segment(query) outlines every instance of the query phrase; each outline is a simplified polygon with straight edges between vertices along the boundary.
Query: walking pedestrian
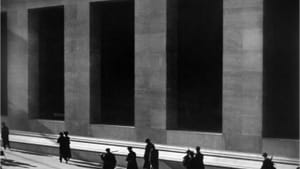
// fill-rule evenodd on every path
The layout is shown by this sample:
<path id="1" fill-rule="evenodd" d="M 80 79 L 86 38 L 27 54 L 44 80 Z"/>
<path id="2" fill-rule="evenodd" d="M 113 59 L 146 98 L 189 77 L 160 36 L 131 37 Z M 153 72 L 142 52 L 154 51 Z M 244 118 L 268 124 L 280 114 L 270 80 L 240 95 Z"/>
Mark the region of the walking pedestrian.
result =
<path id="1" fill-rule="evenodd" d="M 127 169 L 138 169 L 136 158 L 136 154 L 132 149 L 132 147 L 128 147 L 127 150 L 128 148 L 129 154 L 128 154 L 126 159 L 127 163 Z"/>
<path id="2" fill-rule="evenodd" d="M 194 162 L 195 160 L 195 168 L 200 169 L 204 169 L 204 165 L 203 158 L 204 157 L 202 153 L 200 152 L 200 148 L 198 145 L 196 148 L 196 153 L 195 158 Z"/>
<path id="3" fill-rule="evenodd" d="M 1 133 L 2 141 L 2 145 L 4 148 L 5 149 L 8 147 L 10 150 L 9 135 L 9 129 L 3 121 L 2 124 Z"/>
<path id="4" fill-rule="evenodd" d="M 192 151 L 188 150 L 187 149 L 186 154 L 183 158 L 183 166 L 187 169 L 191 169 L 191 160 L 192 162 L 191 152 Z"/>
<path id="5" fill-rule="evenodd" d="M 107 147 L 106 152 L 107 153 L 103 154 L 100 155 L 102 160 L 103 160 L 103 169 L 114 169 L 116 166 L 116 162 L 117 162 L 114 154 L 110 152 L 110 149 L 108 148 Z"/>
<path id="6" fill-rule="evenodd" d="M 154 146 L 153 149 L 151 152 L 150 160 L 151 164 L 151 169 L 159 169 L 159 152 L 158 151 Z"/>
<path id="7" fill-rule="evenodd" d="M 274 164 L 271 157 L 271 159 L 267 157 L 269 156 L 268 155 L 265 151 L 262 155 L 264 158 L 264 159 L 261 169 L 276 169 L 274 166 Z"/>
<path id="8" fill-rule="evenodd" d="M 64 136 L 63 132 L 60 132 L 59 134 L 59 138 L 57 139 L 57 143 L 59 143 L 59 160 L 61 163 L 63 158 L 67 164 L 67 162 L 68 160 L 66 154 L 66 145 L 65 147 L 66 143 L 66 140 Z"/>
<path id="9" fill-rule="evenodd" d="M 151 152 L 155 149 L 154 144 L 152 144 L 151 140 L 148 138 L 145 140 L 146 144 L 144 155 L 144 162 L 143 169 L 150 169 L 151 165 Z"/>
<path id="10" fill-rule="evenodd" d="M 64 133 L 65 137 L 64 135 L 65 139 L 65 155 L 66 153 L 67 163 L 69 161 L 72 156 L 71 155 L 70 141 L 70 137 L 68 135 L 68 131 L 65 131 Z"/>
<path id="11" fill-rule="evenodd" d="M 190 158 L 191 156 L 190 165 L 190 169 L 197 169 L 199 168 L 196 168 L 196 164 L 195 153 L 192 151 L 190 151 Z"/>

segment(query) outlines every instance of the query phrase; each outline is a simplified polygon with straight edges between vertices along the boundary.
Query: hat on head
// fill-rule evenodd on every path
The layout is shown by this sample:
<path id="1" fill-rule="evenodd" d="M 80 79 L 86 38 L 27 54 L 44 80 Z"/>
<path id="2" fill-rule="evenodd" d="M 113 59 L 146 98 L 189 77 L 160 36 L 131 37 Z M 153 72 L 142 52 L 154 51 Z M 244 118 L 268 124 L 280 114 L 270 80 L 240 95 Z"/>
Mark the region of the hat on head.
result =
<path id="1" fill-rule="evenodd" d="M 268 155 L 265 151 L 262 155 L 263 157 L 267 157 Z"/>

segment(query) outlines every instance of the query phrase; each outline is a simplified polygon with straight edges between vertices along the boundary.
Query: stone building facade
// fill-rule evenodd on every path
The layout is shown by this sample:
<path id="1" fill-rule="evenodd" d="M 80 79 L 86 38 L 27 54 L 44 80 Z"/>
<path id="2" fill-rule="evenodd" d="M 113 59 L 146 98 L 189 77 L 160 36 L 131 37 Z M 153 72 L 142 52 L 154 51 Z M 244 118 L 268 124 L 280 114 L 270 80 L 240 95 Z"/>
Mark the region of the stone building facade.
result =
<path id="1" fill-rule="evenodd" d="M 298 52 L 280 54 L 288 63 L 280 65 L 278 60 L 274 63 L 267 58 L 269 48 L 275 51 L 276 45 L 269 45 L 277 34 L 267 36 L 272 19 L 272 14 L 278 6 L 282 7 L 281 11 L 295 11 L 299 22 L 299 2 L 293 2 L 296 8 L 284 4 L 271 6 L 272 0 L 221 0 L 210 3 L 204 0 L 201 5 L 192 1 L 186 4 L 174 0 L 83 0 L 2 0 L 2 41 L 1 58 L 2 63 L 1 94 L 2 120 L 6 121 L 11 129 L 47 133 L 57 133 L 66 129 L 73 135 L 136 141 L 142 141 L 149 136 L 155 143 L 184 146 L 199 146 L 208 149 L 258 153 L 266 151 L 272 154 L 288 157 L 299 157 L 299 107 L 293 109 L 298 103 L 291 94 L 298 90 L 299 85 L 294 89 L 293 85 L 280 85 L 271 90 L 272 83 L 279 83 L 281 79 L 267 78 L 274 72 L 281 78 L 280 71 L 293 67 L 293 72 L 299 68 Z M 199 97 L 205 109 L 198 108 L 189 115 L 179 114 L 187 109 L 184 105 L 180 108 L 182 100 L 193 103 L 196 98 L 189 98 L 191 92 L 186 95 L 179 93 L 190 86 L 183 81 L 194 82 L 186 77 L 190 74 L 179 74 L 178 70 L 188 69 L 184 54 L 195 55 L 184 50 L 190 50 L 189 46 L 179 47 L 190 41 L 196 45 L 201 36 L 206 40 L 199 47 L 207 56 L 211 51 L 218 56 L 216 60 L 199 60 L 199 71 L 209 70 L 207 74 L 209 83 L 197 89 L 195 94 L 204 93 L 205 99 Z M 108 65 L 114 62 L 99 59 L 106 54 L 96 50 L 104 43 L 109 44 L 110 38 L 119 31 L 116 27 L 122 27 L 126 35 L 131 35 L 129 39 L 121 33 L 112 41 L 116 46 L 107 45 L 105 49 L 117 50 L 114 54 L 119 56 L 118 49 L 132 61 L 118 60 L 123 74 L 117 76 L 120 80 L 112 81 L 110 72 L 104 80 L 111 81 L 107 85 L 99 75 L 112 70 L 99 68 L 103 61 Z M 219 120 L 211 126 L 204 125 L 199 129 L 196 122 L 191 126 L 180 120 L 191 118 L 200 119 L 199 125 L 205 123 L 195 112 L 203 113 L 202 117 L 208 121 L 214 116 L 205 115 L 206 112 L 215 113 Z M 64 79 L 55 85 L 61 86 L 62 95 L 56 95 L 49 100 L 50 89 L 57 77 L 47 81 L 49 72 L 57 72 Z M 97 87 L 97 85 L 107 87 L 107 98 L 123 97 L 122 93 L 126 93 L 125 89 L 119 89 L 118 85 L 130 87 L 124 98 L 115 105 L 103 101 L 101 95 L 106 92 L 105 88 Z M 216 14 L 197 25 L 199 29 L 208 25 L 216 26 L 221 29 L 207 28 L 199 34 L 189 26 L 205 17 L 211 8 Z M 183 6 L 208 5 L 200 9 L 210 9 L 202 13 L 194 9 L 195 15 Z M 57 51 L 51 54 L 62 56 L 52 63 L 48 57 L 43 64 L 41 55 L 52 58 L 47 54 L 53 50 Z M 55 109 L 49 110 L 52 104 L 60 104 L 61 112 L 55 115 Z M 57 43 L 47 44 L 47 41 L 62 43 L 61 48 L 46 48 Z M 210 91 L 217 98 L 216 105 L 209 102 Z M 106 32 L 101 30 L 111 30 L 100 25 L 114 26 L 115 32 Z M 215 48 L 203 47 L 206 43 L 221 45 Z M 54 16 L 40 13 L 47 12 L 46 8 L 55 11 Z M 42 111 L 48 109 L 53 116 L 41 115 Z M 284 97 L 283 101 L 274 101 L 267 96 L 274 98 Z M 217 69 L 216 74 L 210 74 L 210 66 Z M 268 67 L 269 63 L 279 67 L 276 72 L 273 68 Z M 266 95 L 280 89 L 286 92 Z M 95 37 L 102 36 L 107 33 L 106 41 Z M 120 77 L 125 76 L 128 71 L 131 81 Z M 198 76 L 205 80 L 201 73 L 190 76 L 194 78 Z M 293 28 L 291 36 L 300 35 Z M 286 45 L 290 39 L 286 39 L 279 42 Z M 291 76 L 285 82 L 290 83 L 295 75 Z M 97 26 L 97 18 L 102 18 L 102 22 Z M 184 31 L 194 31 L 185 37 Z M 214 23 L 209 23 L 210 18 L 218 20 Z M 51 37 L 56 35 L 60 37 L 51 41 Z M 218 38 L 215 43 L 209 36 Z M 129 120 L 120 121 L 114 116 Z M 132 68 L 121 65 L 126 62 Z M 104 111 L 112 114 L 112 116 L 104 115 Z M 123 14 L 111 16 L 119 11 Z M 190 71 L 198 70 L 196 65 Z M 110 94 L 116 86 L 116 93 Z M 122 22 L 123 18 L 131 23 Z M 203 82 L 195 80 L 201 86 Z M 268 104 L 275 107 L 269 109 Z M 122 114 L 122 110 L 130 112 Z M 125 39 L 121 44 L 119 39 Z M 43 49 L 48 50 L 43 55 Z M 120 106 L 119 110 L 112 108 Z M 194 33 L 196 39 L 191 38 Z M 107 55 L 113 54 L 109 50 Z M 112 22 L 115 18 L 118 23 Z M 50 27 L 56 24 L 61 26 Z M 214 75 L 218 80 L 212 79 Z M 40 34 L 44 30 L 49 31 Z M 213 108 L 208 107 L 211 103 Z M 283 102 L 287 99 L 288 103 Z"/>

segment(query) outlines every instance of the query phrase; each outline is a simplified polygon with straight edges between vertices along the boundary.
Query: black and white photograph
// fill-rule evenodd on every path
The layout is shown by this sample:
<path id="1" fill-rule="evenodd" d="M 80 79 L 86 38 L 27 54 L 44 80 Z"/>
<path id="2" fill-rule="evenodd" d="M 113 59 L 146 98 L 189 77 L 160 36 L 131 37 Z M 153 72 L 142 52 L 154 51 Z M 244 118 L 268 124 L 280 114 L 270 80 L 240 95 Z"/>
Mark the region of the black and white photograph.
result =
<path id="1" fill-rule="evenodd" d="M 300 169 L 299 151 L 300 147 L 299 131 L 299 0 L 47 0 L 0 0 L 1 14 L 1 70 L 1 132 L 0 169 L 252 169 Z"/>

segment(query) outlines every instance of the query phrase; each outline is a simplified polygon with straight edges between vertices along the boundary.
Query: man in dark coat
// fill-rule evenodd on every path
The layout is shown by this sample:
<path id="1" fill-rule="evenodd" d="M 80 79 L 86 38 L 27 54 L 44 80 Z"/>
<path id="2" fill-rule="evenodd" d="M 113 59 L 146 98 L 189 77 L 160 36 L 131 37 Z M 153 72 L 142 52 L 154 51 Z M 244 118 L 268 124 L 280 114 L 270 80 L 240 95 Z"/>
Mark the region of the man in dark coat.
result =
<path id="1" fill-rule="evenodd" d="M 200 151 L 200 147 L 198 145 L 196 148 L 196 154 L 194 159 L 195 163 L 194 166 L 195 164 L 195 168 L 200 169 L 204 169 L 203 155 Z"/>
<path id="2" fill-rule="evenodd" d="M 154 144 L 152 144 L 151 140 L 148 138 L 145 140 L 146 144 L 144 156 L 144 162 L 143 169 L 150 169 L 151 165 L 151 152 L 155 149 Z"/>
<path id="3" fill-rule="evenodd" d="M 61 163 L 63 158 L 67 163 L 66 151 L 65 148 L 66 150 L 66 140 L 64 136 L 63 132 L 60 132 L 59 135 L 60 135 L 58 139 L 57 138 L 57 143 L 59 143 L 59 159 Z"/>
<path id="4" fill-rule="evenodd" d="M 150 158 L 151 166 L 152 168 L 150 169 L 159 169 L 159 153 L 157 149 L 155 149 L 155 146 L 151 152 L 151 157 Z"/>
<path id="5" fill-rule="evenodd" d="M 129 154 L 127 156 L 126 161 L 128 162 L 127 165 L 127 169 L 138 169 L 136 158 L 136 154 L 132 149 L 132 147 L 128 147 Z"/>
<path id="6" fill-rule="evenodd" d="M 274 164 L 272 161 L 272 159 L 268 158 L 268 155 L 265 151 L 262 155 L 264 158 L 263 164 L 261 168 L 262 169 L 275 169 Z"/>
<path id="7" fill-rule="evenodd" d="M 192 151 L 188 150 L 187 149 L 186 154 L 183 158 L 183 166 L 187 169 L 191 169 L 191 163 L 192 159 L 191 152 Z"/>
<path id="8" fill-rule="evenodd" d="M 190 159 L 191 157 L 190 164 L 189 165 L 190 169 L 198 169 L 196 164 L 195 153 L 192 151 L 190 151 Z"/>
<path id="9" fill-rule="evenodd" d="M 70 160 L 71 156 L 70 140 L 70 137 L 68 135 L 68 131 L 66 131 L 64 132 L 65 138 L 64 136 L 65 140 L 65 150 L 64 148 L 65 152 L 65 153 L 67 161 L 65 162 L 68 162 Z"/>
<path id="10" fill-rule="evenodd" d="M 116 162 L 117 162 L 114 154 L 111 153 L 109 148 L 106 149 L 106 154 L 101 154 L 101 158 L 103 161 L 103 169 L 114 169 L 116 166 Z"/>
<path id="11" fill-rule="evenodd" d="M 2 123 L 1 134 L 2 140 L 2 144 L 4 148 L 5 150 L 7 146 L 10 150 L 9 137 L 9 129 L 3 121 Z"/>

